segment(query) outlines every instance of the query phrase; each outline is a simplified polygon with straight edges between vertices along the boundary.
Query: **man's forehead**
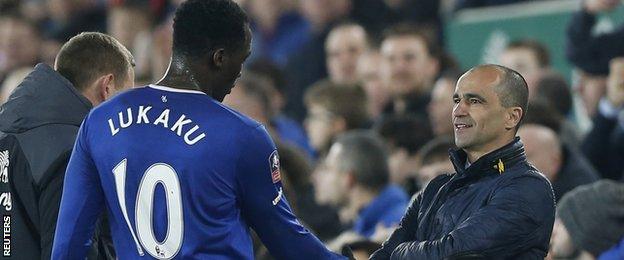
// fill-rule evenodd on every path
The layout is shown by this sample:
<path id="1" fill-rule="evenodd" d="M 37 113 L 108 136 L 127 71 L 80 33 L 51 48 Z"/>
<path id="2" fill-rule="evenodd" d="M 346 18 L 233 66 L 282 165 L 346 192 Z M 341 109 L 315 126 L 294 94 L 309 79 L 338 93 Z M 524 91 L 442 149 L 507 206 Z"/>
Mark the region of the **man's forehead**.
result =
<path id="1" fill-rule="evenodd" d="M 458 81 L 455 90 L 456 93 L 463 92 L 469 90 L 472 92 L 483 92 L 494 91 L 493 87 L 499 84 L 502 78 L 501 75 L 501 71 L 493 67 L 482 67 L 470 71 L 463 75 Z"/>

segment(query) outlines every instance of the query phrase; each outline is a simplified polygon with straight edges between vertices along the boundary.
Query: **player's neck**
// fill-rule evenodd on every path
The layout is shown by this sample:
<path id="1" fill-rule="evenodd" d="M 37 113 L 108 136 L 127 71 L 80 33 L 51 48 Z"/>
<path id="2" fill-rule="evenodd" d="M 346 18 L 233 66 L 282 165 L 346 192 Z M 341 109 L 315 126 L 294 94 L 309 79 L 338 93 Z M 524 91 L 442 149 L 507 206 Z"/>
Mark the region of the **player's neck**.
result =
<path id="1" fill-rule="evenodd" d="M 192 71 L 189 67 L 188 62 L 183 60 L 180 58 L 173 57 L 166 72 L 163 78 L 156 83 L 158 85 L 170 87 L 180 89 L 195 90 L 204 92 L 200 86 L 200 83 L 196 79 Z"/>

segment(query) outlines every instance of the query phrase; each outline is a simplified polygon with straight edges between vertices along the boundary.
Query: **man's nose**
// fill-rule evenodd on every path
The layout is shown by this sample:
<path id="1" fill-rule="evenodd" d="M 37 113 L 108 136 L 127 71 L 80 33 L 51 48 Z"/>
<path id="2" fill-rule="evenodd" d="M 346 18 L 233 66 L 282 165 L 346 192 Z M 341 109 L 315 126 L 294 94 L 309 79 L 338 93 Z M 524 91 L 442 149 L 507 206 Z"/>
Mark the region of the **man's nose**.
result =
<path id="1" fill-rule="evenodd" d="M 456 103 L 453 109 L 453 114 L 452 112 L 453 117 L 455 117 L 466 116 L 468 113 L 468 106 L 466 103 L 466 102 L 461 101 L 458 103 Z"/>

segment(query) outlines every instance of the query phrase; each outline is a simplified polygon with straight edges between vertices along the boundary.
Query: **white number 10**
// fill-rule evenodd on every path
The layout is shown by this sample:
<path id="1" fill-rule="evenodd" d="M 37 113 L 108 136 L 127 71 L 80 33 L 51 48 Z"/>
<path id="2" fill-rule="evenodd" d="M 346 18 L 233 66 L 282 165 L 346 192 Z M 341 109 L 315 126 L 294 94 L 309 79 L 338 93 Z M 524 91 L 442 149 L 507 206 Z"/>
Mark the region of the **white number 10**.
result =
<path id="1" fill-rule="evenodd" d="M 176 171 L 170 165 L 163 163 L 157 163 L 150 166 L 143 175 L 138 189 L 135 207 L 135 214 L 136 230 L 138 235 L 138 239 L 129 220 L 126 207 L 125 194 L 125 186 L 127 159 L 124 159 L 114 167 L 113 172 L 115 179 L 117 194 L 119 202 L 123 215 L 134 240 L 138 251 L 139 255 L 144 256 L 143 247 L 152 256 L 158 259 L 171 259 L 177 254 L 181 247 L 183 236 L 183 216 L 180 186 Z M 152 226 L 154 193 L 158 184 L 161 184 L 164 188 L 166 196 L 168 223 L 166 236 L 164 240 L 160 242 L 156 239 Z"/>

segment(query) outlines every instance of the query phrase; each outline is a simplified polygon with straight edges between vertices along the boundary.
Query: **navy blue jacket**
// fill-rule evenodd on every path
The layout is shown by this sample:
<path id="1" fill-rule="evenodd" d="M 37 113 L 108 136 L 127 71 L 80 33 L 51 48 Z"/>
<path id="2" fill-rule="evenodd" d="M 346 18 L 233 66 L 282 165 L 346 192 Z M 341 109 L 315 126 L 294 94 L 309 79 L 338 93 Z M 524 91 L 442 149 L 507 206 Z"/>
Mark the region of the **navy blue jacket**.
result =
<path id="1" fill-rule="evenodd" d="M 465 169 L 467 154 L 461 150 L 451 150 L 451 158 L 457 174 L 437 176 L 413 201 L 399 226 L 379 250 L 372 255 L 370 259 L 454 259 L 468 256 L 490 259 L 542 259 L 546 256 L 555 216 L 555 205 L 553 192 L 549 181 L 527 162 L 522 142 L 517 136 L 514 141 L 507 145 L 482 157 Z"/>

